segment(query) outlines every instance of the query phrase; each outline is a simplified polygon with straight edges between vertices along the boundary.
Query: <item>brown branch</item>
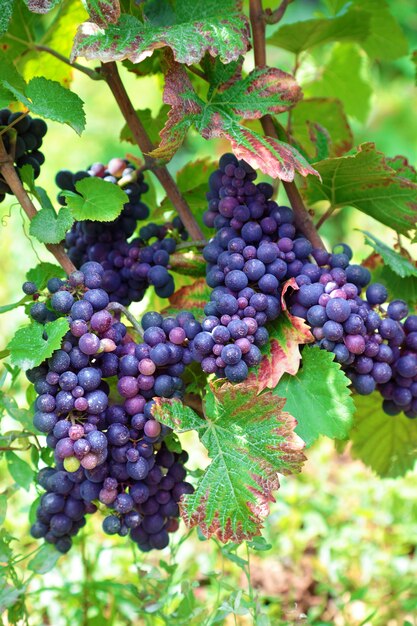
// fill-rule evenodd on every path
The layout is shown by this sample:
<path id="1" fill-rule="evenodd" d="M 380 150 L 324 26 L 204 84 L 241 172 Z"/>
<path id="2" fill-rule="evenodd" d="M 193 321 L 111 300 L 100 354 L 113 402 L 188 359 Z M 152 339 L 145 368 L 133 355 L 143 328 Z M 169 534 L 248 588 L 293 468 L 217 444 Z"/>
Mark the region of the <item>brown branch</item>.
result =
<path id="1" fill-rule="evenodd" d="M 325 247 L 302 200 L 301 196 L 294 182 L 290 182 L 282 181 L 295 216 L 295 223 L 298 229 L 310 240 L 314 247 L 321 248 Z M 254 50 L 255 66 L 260 67 L 266 66 L 265 24 L 262 0 L 250 0 L 250 18 L 252 29 L 253 46 Z M 265 134 L 274 138 L 279 139 L 272 119 L 269 114 L 261 118 L 261 123 Z"/>
<path id="2" fill-rule="evenodd" d="M 328 210 L 320 217 L 315 226 L 315 227 L 318 231 L 323 224 L 333 213 L 335 211 L 337 207 L 333 206 L 330 206 Z"/>
<path id="3" fill-rule="evenodd" d="M 19 202 L 27 216 L 31 220 L 37 215 L 37 211 L 30 198 L 24 188 L 22 183 L 15 170 L 12 159 L 5 149 L 2 138 L 0 136 L 0 172 L 16 198 Z M 77 270 L 66 254 L 61 244 L 46 244 L 47 249 L 51 252 L 67 274 Z"/>
<path id="4" fill-rule="evenodd" d="M 94 80 L 103 80 L 103 77 L 100 72 L 82 65 L 76 62 L 71 62 L 71 60 L 66 57 L 48 46 L 37 44 L 32 45 L 28 43 L 28 46 L 37 51 L 45 52 L 53 56 L 64 63 L 77 70 L 85 74 Z"/>
<path id="5" fill-rule="evenodd" d="M 279 22 L 283 17 L 286 10 L 289 4 L 290 4 L 295 0 L 282 0 L 279 6 L 273 12 L 271 9 L 267 8 L 264 13 L 264 19 L 267 24 L 275 24 Z"/>
<path id="6" fill-rule="evenodd" d="M 131 131 L 137 144 L 143 153 L 146 164 L 152 169 L 178 213 L 184 225 L 192 238 L 198 240 L 205 238 L 189 207 L 185 199 L 179 190 L 174 180 L 168 170 L 165 166 L 155 166 L 155 161 L 148 154 L 153 151 L 154 147 L 145 129 L 137 115 L 130 99 L 122 82 L 115 62 L 102 63 L 102 72 L 127 124 Z"/>

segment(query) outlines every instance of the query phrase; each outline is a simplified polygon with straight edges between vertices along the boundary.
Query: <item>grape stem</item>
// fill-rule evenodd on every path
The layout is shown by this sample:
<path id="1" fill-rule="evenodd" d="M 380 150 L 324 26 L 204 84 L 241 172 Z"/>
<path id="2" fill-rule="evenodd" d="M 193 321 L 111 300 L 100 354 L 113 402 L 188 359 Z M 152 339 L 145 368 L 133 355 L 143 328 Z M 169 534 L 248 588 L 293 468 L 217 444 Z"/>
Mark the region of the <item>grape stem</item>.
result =
<path id="1" fill-rule="evenodd" d="M 333 206 L 330 206 L 328 210 L 320 217 L 315 226 L 318 231 L 320 227 L 321 227 L 326 220 L 333 214 L 337 207 Z"/>
<path id="2" fill-rule="evenodd" d="M 269 8 L 265 9 L 264 14 L 264 19 L 267 24 L 275 24 L 279 22 L 282 18 L 289 4 L 290 4 L 295 0 L 282 0 L 279 6 L 273 11 Z"/>
<path id="3" fill-rule="evenodd" d="M 206 240 L 198 240 L 194 241 L 186 241 L 182 243 L 179 243 L 176 247 L 176 251 L 182 250 L 186 250 L 190 248 L 204 248 L 206 244 Z"/>
<path id="4" fill-rule="evenodd" d="M 143 337 L 143 331 L 140 325 L 134 316 L 126 307 L 121 304 L 117 302 L 112 301 L 106 307 L 108 311 L 115 311 L 120 312 L 127 318 L 141 338 Z"/>
<path id="5" fill-rule="evenodd" d="M 297 227 L 310 241 L 314 247 L 324 249 L 325 247 L 317 231 L 299 192 L 294 182 L 282 181 L 295 216 L 295 223 Z M 265 36 L 265 14 L 262 4 L 262 0 L 250 0 L 250 19 L 252 30 L 255 65 L 257 67 L 264 67 L 267 65 Z M 261 122 L 265 135 L 279 139 L 271 115 L 266 115 L 261 118 Z"/>
<path id="6" fill-rule="evenodd" d="M 149 153 L 153 151 L 154 147 L 142 123 L 138 117 L 121 79 L 115 62 L 102 63 L 101 71 L 106 80 L 109 87 L 137 144 L 142 152 L 148 168 L 152 170 L 165 190 L 166 194 L 176 209 L 184 225 L 191 236 L 197 240 L 204 239 L 204 236 L 187 203 L 177 186 L 174 180 L 166 167 L 157 164 L 155 160 L 150 157 Z"/>
<path id="7" fill-rule="evenodd" d="M 0 137 L 0 171 L 2 176 L 8 185 L 29 219 L 32 221 L 37 214 L 37 210 L 23 186 L 21 181 L 15 170 L 12 157 L 7 153 L 1 135 Z M 70 260 L 61 244 L 45 244 L 47 248 L 53 255 L 67 274 L 70 274 L 77 269 Z"/>

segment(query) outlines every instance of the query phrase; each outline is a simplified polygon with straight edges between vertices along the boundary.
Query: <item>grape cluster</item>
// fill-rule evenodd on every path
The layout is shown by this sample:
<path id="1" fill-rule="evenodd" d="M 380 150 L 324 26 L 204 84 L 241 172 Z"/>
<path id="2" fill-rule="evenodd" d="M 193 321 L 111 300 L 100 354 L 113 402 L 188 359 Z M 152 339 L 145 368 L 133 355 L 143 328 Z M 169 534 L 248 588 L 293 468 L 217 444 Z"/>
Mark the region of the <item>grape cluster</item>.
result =
<path id="1" fill-rule="evenodd" d="M 12 124 L 12 128 L 16 131 L 16 136 L 14 140 L 12 133 L 5 133 L 3 140 L 6 151 L 13 156 L 17 171 L 25 165 L 30 165 L 34 171 L 34 179 L 38 178 L 41 166 L 45 160 L 43 153 L 39 150 L 42 145 L 43 139 L 47 131 L 47 124 L 41 119 L 37 118 L 33 118 L 29 115 L 22 117 L 22 112 L 17 112 L 13 113 L 10 109 L 0 109 L 0 127 L 6 127 Z M 6 181 L 0 177 L 0 203 L 4 200 L 6 194 L 13 194 Z"/>
<path id="2" fill-rule="evenodd" d="M 197 323 L 191 314 L 184 313 L 174 318 L 163 319 L 158 313 L 150 312 L 143 317 L 144 336 L 142 344 L 132 341 L 126 327 L 108 311 L 109 296 L 102 286 L 104 271 L 100 264 L 88 261 L 66 281 L 51 279 L 47 286 L 52 295 L 48 304 L 38 301 L 31 308 L 31 316 L 43 323 L 52 317 L 65 316 L 69 323 L 69 330 L 63 339 L 62 345 L 47 362 L 26 372 L 38 395 L 34 423 L 36 428 L 47 435 L 47 444 L 54 450 L 56 469 L 40 482 L 48 492 L 42 497 L 38 512 L 38 520 L 32 529 L 33 537 L 43 537 L 64 552 L 72 546 L 70 538 L 83 524 L 81 512 L 94 512 L 97 501 L 109 508 L 109 514 L 104 518 L 103 529 L 109 534 L 130 535 L 143 551 L 168 545 L 168 533 L 177 529 L 179 512 L 178 503 L 183 494 L 191 493 L 193 489 L 185 480 L 186 453 L 172 453 L 164 439 L 170 430 L 155 420 L 152 411 L 155 397 L 181 397 L 183 390 L 182 376 L 185 366 L 193 360 L 188 345 L 192 326 Z M 116 379 L 120 403 L 115 403 L 115 393 L 110 397 L 109 377 Z M 31 283 L 25 283 L 24 292 L 35 294 L 37 288 Z M 79 511 L 80 519 L 72 518 L 70 511 Z M 74 504 L 71 499 L 80 500 L 79 504 Z"/>
<path id="3" fill-rule="evenodd" d="M 296 277 L 299 288 L 290 298 L 290 312 L 308 321 L 318 346 L 334 353 L 336 361 L 342 365 L 354 388 L 359 394 L 367 395 L 378 389 L 384 398 L 383 409 L 392 416 L 403 410 L 408 417 L 417 417 L 417 385 L 412 386 L 417 380 L 417 316 L 410 316 L 403 322 L 408 314 L 407 304 L 401 300 L 395 300 L 386 305 L 388 293 L 385 287 L 378 283 L 369 284 L 372 276 L 367 268 L 351 264 L 352 250 L 345 244 L 339 244 L 331 255 L 323 250 L 313 250 L 317 265 Z"/>
<path id="4" fill-rule="evenodd" d="M 121 185 L 129 197 L 129 201 L 118 218 L 112 222 L 105 223 L 88 221 L 75 222 L 66 236 L 65 243 L 70 258 L 77 267 L 87 261 L 99 262 L 104 267 L 103 287 L 110 295 L 111 301 L 117 301 L 126 306 L 132 302 L 142 300 L 149 285 L 153 285 L 158 296 L 169 297 L 174 291 L 174 281 L 168 270 L 170 255 L 175 251 L 178 237 L 184 239 L 188 236 L 179 218 L 175 217 L 171 223 L 163 225 L 150 223 L 140 229 L 138 237 L 128 242 L 135 230 L 138 220 L 145 220 L 149 215 L 149 208 L 141 201 L 141 197 L 148 189 L 141 172 L 136 171 L 133 165 L 123 159 L 115 158 L 110 161 L 107 167 L 100 163 L 95 163 L 87 170 L 74 173 L 64 170 L 57 173 L 56 182 L 61 189 L 76 192 L 75 183 L 89 176 L 95 176 L 112 183 Z M 57 199 L 65 205 L 65 198 L 60 193 Z"/>
<path id="5" fill-rule="evenodd" d="M 206 317 L 202 323 L 203 330 L 195 338 L 192 346 L 194 358 L 200 362 L 204 371 L 237 382 L 243 381 L 248 375 L 248 368 L 259 363 L 261 359 L 260 347 L 268 342 L 269 336 L 265 325 L 278 317 L 281 311 L 280 299 L 283 281 L 307 271 L 313 265 L 307 260 L 313 249 L 309 241 L 298 233 L 294 225 L 294 216 L 290 207 L 280 206 L 272 200 L 273 188 L 269 183 L 255 183 L 256 173 L 245 161 L 238 161 L 234 155 L 226 154 L 221 157 L 218 170 L 212 174 L 209 181 L 210 189 L 207 195 L 208 209 L 204 217 L 205 225 L 215 228 L 217 232 L 204 249 L 203 255 L 207 263 L 207 283 L 212 289 L 210 301 L 205 308 Z"/>

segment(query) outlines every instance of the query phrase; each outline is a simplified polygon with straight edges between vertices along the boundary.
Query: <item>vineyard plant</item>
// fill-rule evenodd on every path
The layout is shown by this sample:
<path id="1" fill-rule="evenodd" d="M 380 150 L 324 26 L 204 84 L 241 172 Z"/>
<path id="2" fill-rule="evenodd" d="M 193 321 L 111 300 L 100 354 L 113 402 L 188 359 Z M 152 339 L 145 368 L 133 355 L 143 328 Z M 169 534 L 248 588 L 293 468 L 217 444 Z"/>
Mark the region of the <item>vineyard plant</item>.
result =
<path id="1" fill-rule="evenodd" d="M 0 623 L 6 626 L 143 626 L 291 626 L 417 626 L 417 501 L 415 464 L 417 457 L 417 150 L 416 93 L 417 19 L 412 0 L 1 0 L 0 19 L 1 386 L 0 391 Z"/>

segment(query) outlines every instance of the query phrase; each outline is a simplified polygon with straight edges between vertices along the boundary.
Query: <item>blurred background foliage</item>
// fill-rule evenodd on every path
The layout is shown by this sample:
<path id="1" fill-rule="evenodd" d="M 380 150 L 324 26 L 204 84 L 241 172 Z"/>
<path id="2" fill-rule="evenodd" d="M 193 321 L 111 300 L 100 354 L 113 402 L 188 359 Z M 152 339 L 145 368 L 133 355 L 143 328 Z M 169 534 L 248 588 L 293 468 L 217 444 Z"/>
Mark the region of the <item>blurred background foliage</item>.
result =
<path id="1" fill-rule="evenodd" d="M 284 480 L 265 526 L 264 538 L 246 546 L 220 546 L 214 541 L 201 541 L 195 530 L 187 537 L 182 526 L 171 547 L 160 554 L 140 554 L 126 540 L 103 535 L 99 520 L 90 519 L 71 553 L 61 558 L 55 568 L 45 575 L 31 570 L 27 556 L 38 547 L 30 537 L 28 515 L 37 492 L 32 484 L 27 492 L 12 485 L 3 460 L 0 464 L 0 490 L 7 495 L 8 514 L 5 522 L 1 504 L 0 563 L 4 578 L 0 578 L 0 620 L 2 624 L 110 626 L 134 625 L 165 626 L 224 624 L 285 626 L 295 624 L 350 626 L 417 626 L 417 508 L 416 473 L 411 473 L 403 479 L 381 481 L 346 453 L 337 456 L 330 442 L 321 440 L 309 452 L 309 461 L 302 475 Z M 369 140 L 388 156 L 402 155 L 417 166 L 417 91 L 415 87 L 415 67 L 410 56 L 371 63 L 365 53 L 355 44 L 343 42 L 317 47 L 295 59 L 293 54 L 271 46 L 268 50 L 269 64 L 291 72 L 296 61 L 298 79 L 307 97 L 335 96 L 343 100 L 354 135 L 354 146 Z M 84 74 L 74 73 L 73 88 L 85 102 L 87 129 L 80 138 L 67 127 L 50 122 L 43 150 L 47 157 L 39 180 L 53 198 L 57 193 L 53 178 L 59 169 L 79 170 L 94 162 L 130 153 L 140 157 L 137 148 L 118 139 L 124 122 L 104 82 L 93 83 Z M 41 246 L 29 240 L 19 205 L 5 202 L 1 205 L 0 300 L 3 305 L 21 298 L 20 286 L 28 269 L 41 260 L 52 260 Z M 352 246 L 357 262 L 371 253 L 357 227 L 371 232 L 387 243 L 395 243 L 393 232 L 353 209 L 344 209 L 323 225 L 322 233 L 328 245 L 344 240 Z M 123 69 L 123 79 L 135 105 L 157 114 L 161 106 L 163 81 L 159 74 L 139 78 Z M 196 158 L 218 158 L 229 146 L 220 140 L 207 142 L 192 132 L 169 166 L 173 173 Z M 289 5 L 283 24 L 337 12 L 343 2 L 300 0 Z M 388 5 L 406 34 L 411 51 L 417 48 L 417 13 L 414 0 L 391 0 Z M 19 320 L 24 321 L 22 308 L 0 316 L 0 328 L 5 346 Z M 202 447 L 189 435 L 184 442 L 191 455 L 190 468 L 203 466 Z M 25 380 L 13 381 L 13 393 L 21 406 L 27 405 Z M 134 309 L 139 312 L 156 302 L 149 298 Z M 1 380 L 8 389 L 14 372 Z M 163 192 L 155 185 L 158 203 L 163 199 Z M 26 71 L 36 71 L 37 57 Z M 252 58 L 249 53 L 245 68 L 251 68 Z M 16 427 L 16 422 L 7 417 L 9 428 Z M 279 189 L 279 198 L 285 203 L 285 193 Z M 11 557 L 8 534 L 13 535 Z M 275 0 L 264 4 L 275 8 Z M 269 27 L 269 35 L 278 27 Z"/>

